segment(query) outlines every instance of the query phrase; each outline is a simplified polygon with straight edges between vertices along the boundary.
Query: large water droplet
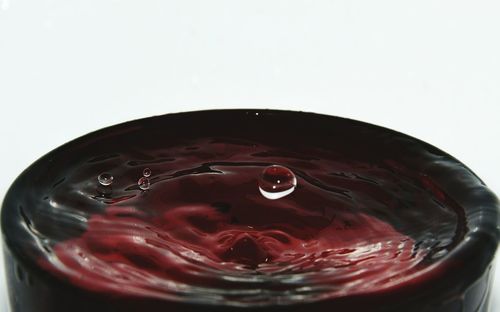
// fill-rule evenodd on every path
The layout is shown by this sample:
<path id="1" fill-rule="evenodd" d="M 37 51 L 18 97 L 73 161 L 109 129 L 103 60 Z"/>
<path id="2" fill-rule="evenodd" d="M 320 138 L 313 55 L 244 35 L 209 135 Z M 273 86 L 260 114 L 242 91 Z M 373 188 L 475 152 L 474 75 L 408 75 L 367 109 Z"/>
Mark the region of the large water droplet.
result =
<path id="1" fill-rule="evenodd" d="M 103 173 L 98 176 L 98 181 L 101 185 L 106 186 L 112 185 L 114 177 L 109 173 Z"/>
<path id="2" fill-rule="evenodd" d="M 145 190 L 149 189 L 150 185 L 150 181 L 149 178 L 145 177 L 141 177 L 138 181 L 138 185 L 141 190 Z"/>
<path id="3" fill-rule="evenodd" d="M 150 177 L 152 173 L 151 169 L 149 168 L 145 168 L 143 171 L 143 176 L 146 177 Z"/>
<path id="4" fill-rule="evenodd" d="M 269 199 L 275 200 L 281 198 L 290 194 L 295 190 L 297 183 L 296 177 L 293 172 L 289 169 L 283 166 L 276 165 L 272 165 L 264 169 L 260 176 L 259 183 L 259 190 L 263 196 Z"/>

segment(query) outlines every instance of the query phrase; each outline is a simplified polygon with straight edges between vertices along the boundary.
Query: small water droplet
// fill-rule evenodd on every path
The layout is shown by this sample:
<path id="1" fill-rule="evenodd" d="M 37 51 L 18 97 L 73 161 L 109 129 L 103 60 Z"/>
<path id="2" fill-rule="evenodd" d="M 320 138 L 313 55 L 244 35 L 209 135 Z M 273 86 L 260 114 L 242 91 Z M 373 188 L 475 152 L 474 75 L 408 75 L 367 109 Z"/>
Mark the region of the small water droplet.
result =
<path id="1" fill-rule="evenodd" d="M 283 166 L 276 165 L 272 165 L 264 169 L 260 176 L 259 183 L 259 190 L 263 196 L 269 199 L 275 200 L 281 198 L 290 194 L 295 190 L 297 183 L 296 177 L 293 172 L 289 169 Z"/>
<path id="2" fill-rule="evenodd" d="M 114 177 L 109 173 L 103 173 L 99 175 L 98 178 L 99 183 L 104 186 L 108 186 L 112 184 L 113 182 Z"/>
<path id="3" fill-rule="evenodd" d="M 145 168 L 143 171 L 143 176 L 146 177 L 150 177 L 152 173 L 151 169 L 149 168 Z"/>
<path id="4" fill-rule="evenodd" d="M 138 181 L 138 185 L 141 190 L 145 190 L 149 189 L 150 185 L 150 180 L 146 177 L 141 177 Z"/>

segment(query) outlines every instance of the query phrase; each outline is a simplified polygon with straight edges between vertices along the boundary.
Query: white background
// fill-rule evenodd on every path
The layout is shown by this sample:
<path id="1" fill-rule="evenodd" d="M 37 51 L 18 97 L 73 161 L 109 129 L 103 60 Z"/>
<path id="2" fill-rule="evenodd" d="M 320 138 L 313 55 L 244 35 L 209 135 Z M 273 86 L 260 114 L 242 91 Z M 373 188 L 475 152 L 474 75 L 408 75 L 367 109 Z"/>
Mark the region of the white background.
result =
<path id="1" fill-rule="evenodd" d="M 36 159 L 64 142 L 102 127 L 132 119 L 171 112 L 213 108 L 246 107 L 275 108 L 311 111 L 353 118 L 389 127 L 420 138 L 452 154 L 469 166 L 496 192 L 500 194 L 500 1 L 431 0 L 409 1 L 394 0 L 280 1 L 265 0 L 237 1 L 201 1 L 49 0 L 0 0 L 0 199 L 17 175 Z M 500 277 L 499 270 L 492 311 L 500 311 Z M 0 305 L 0 311 L 7 311 L 5 305 Z"/>

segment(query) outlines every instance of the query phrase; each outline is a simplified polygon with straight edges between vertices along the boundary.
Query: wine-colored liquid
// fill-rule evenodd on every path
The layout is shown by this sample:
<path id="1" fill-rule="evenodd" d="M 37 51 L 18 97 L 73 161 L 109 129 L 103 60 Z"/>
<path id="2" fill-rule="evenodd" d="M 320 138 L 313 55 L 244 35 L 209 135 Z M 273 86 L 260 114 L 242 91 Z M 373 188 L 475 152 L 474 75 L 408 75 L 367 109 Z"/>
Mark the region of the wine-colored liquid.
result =
<path id="1" fill-rule="evenodd" d="M 463 211 L 426 172 L 410 168 L 395 155 L 377 151 L 355 157 L 352 150 L 341 145 L 311 144 L 300 138 L 290 140 L 257 128 L 255 135 L 243 137 L 211 133 L 162 138 L 156 132 L 148 133 L 146 126 L 128 140 L 129 134 L 115 134 L 109 150 L 100 142 L 82 146 L 86 152 L 67 159 L 57 172 L 50 171 L 50 185 L 41 184 L 31 195 L 37 206 L 18 206 L 18 221 L 30 237 L 22 247 L 31 249 L 30 256 L 56 287 L 67 287 L 67 298 L 58 298 L 62 302 L 77 295 L 87 299 L 71 307 L 73 311 L 188 311 L 216 311 L 244 308 L 301 310 L 308 304 L 319 312 L 333 307 L 376 310 L 400 309 L 406 294 L 409 301 L 418 302 L 418 295 L 407 294 L 416 282 L 429 277 L 421 272 L 428 271 L 462 240 L 467 230 Z M 264 170 L 278 164 L 282 180 L 291 177 L 286 168 L 296 177 L 294 188 L 285 196 L 272 200 L 263 195 L 258 186 L 269 187 L 270 179 Z M 400 290 L 403 297 L 384 306 L 370 306 L 382 302 L 385 295 Z M 59 311 L 72 306 L 71 302 L 61 304 L 54 301 L 37 311 Z M 355 302 L 360 297 L 367 303 Z M 92 153 L 92 144 L 98 144 Z"/>

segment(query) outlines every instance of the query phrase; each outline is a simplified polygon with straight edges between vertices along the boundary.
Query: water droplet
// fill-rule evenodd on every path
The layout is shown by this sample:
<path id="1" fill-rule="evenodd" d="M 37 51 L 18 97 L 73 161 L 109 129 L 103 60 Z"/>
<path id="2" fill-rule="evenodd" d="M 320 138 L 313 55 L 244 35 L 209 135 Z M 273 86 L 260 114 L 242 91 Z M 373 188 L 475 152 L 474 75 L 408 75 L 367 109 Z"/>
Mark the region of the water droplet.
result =
<path id="1" fill-rule="evenodd" d="M 151 169 L 149 168 L 145 168 L 143 171 L 143 176 L 146 177 L 150 177 L 152 173 Z"/>
<path id="2" fill-rule="evenodd" d="M 146 177 L 141 177 L 138 181 L 138 185 L 141 190 L 145 190 L 149 189 L 150 185 L 150 180 Z"/>
<path id="3" fill-rule="evenodd" d="M 103 173 L 99 175 L 98 178 L 99 183 L 104 186 L 108 186 L 112 184 L 113 182 L 114 177 L 109 173 Z"/>
<path id="4" fill-rule="evenodd" d="M 295 190 L 297 183 L 297 179 L 293 172 L 289 169 L 285 167 L 277 165 L 273 165 L 264 169 L 260 176 L 259 183 L 259 190 L 263 196 L 269 199 L 275 200 L 281 198 L 290 194 Z"/>

